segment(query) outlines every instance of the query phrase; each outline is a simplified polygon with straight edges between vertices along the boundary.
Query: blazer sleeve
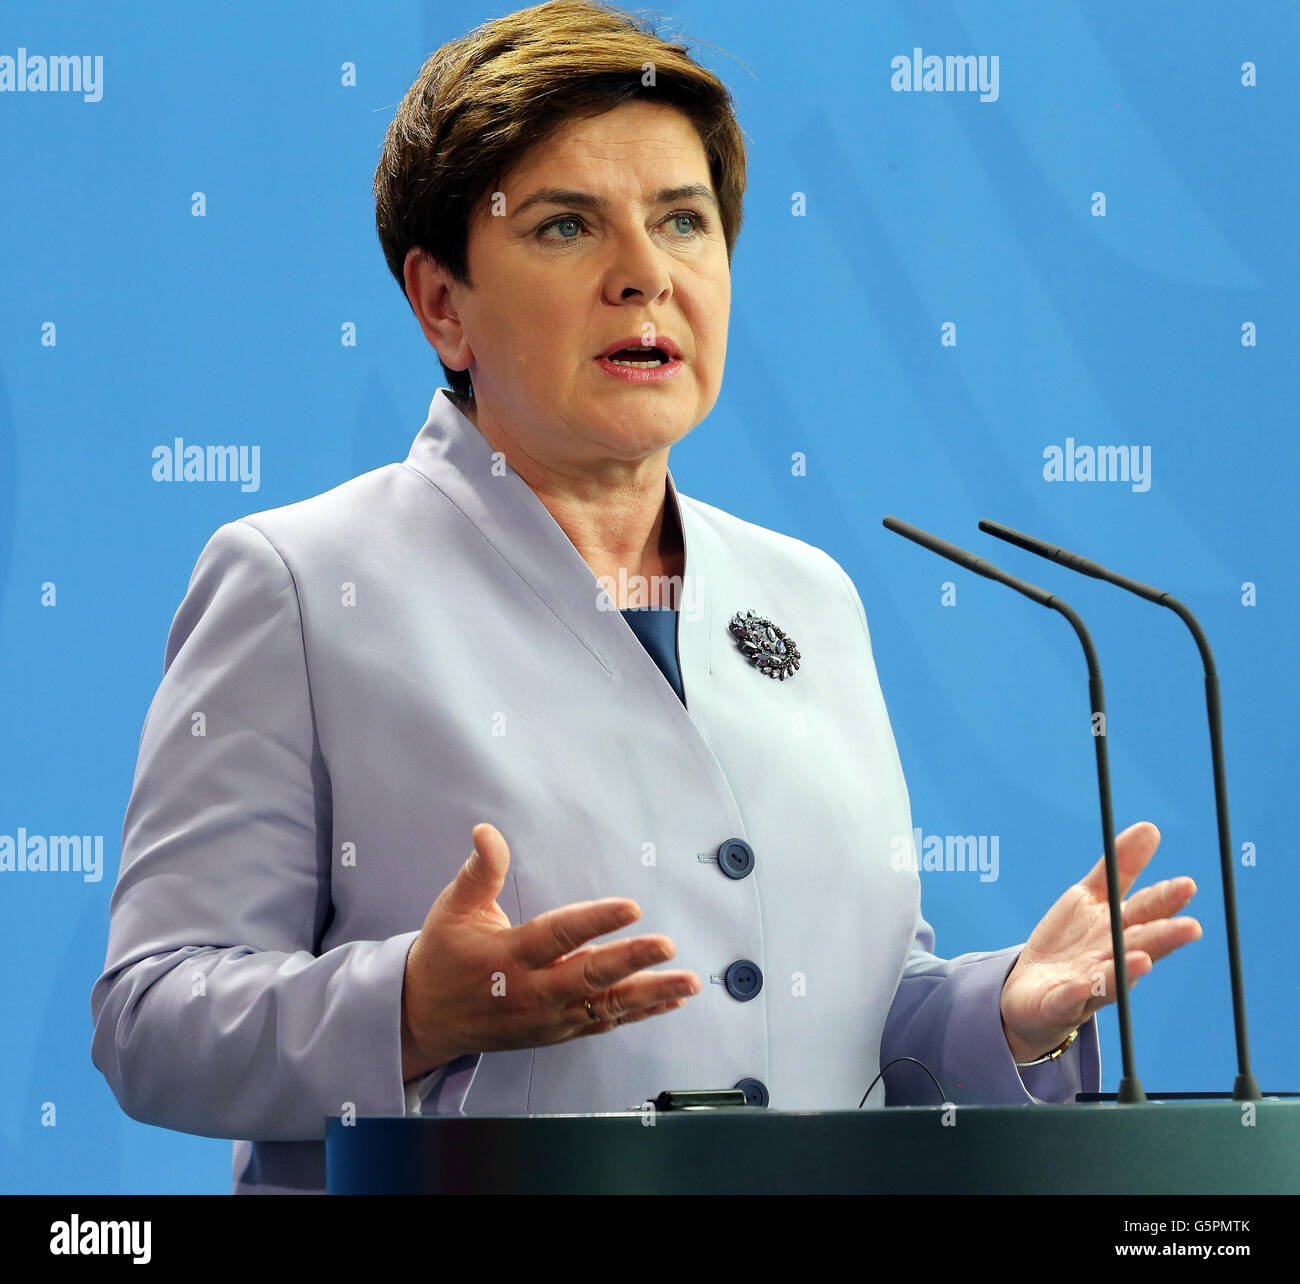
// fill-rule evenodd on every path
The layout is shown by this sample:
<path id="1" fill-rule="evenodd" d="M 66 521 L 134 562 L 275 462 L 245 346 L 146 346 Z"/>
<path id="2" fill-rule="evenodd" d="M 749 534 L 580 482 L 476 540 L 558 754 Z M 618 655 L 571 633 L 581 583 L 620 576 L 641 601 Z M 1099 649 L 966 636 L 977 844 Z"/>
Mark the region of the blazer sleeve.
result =
<path id="1" fill-rule="evenodd" d="M 404 1114 L 407 1104 L 401 1072 L 400 1008 L 406 956 L 419 931 L 317 949 L 330 915 L 332 847 L 330 785 L 316 734 L 298 599 L 291 572 L 265 535 L 245 519 L 219 527 L 202 551 L 168 636 L 163 676 L 146 717 L 123 831 L 121 867 L 111 902 L 107 962 L 91 993 L 92 1057 L 127 1114 L 146 1123 L 204 1136 L 258 1140 L 323 1139 L 326 1119 L 352 1103 L 358 1114 Z"/>
<path id="2" fill-rule="evenodd" d="M 882 1036 L 880 1063 L 882 1069 L 897 1057 L 911 1056 L 924 1063 L 943 1086 L 947 1100 L 955 1104 L 1003 1104 L 1068 1103 L 1081 1091 L 1097 1092 L 1100 1087 L 1100 1054 L 1095 1016 L 1088 1019 L 1070 1049 L 1054 1062 L 1018 1070 L 1005 1038 L 1000 1007 L 1002 986 L 1023 948 L 1019 945 L 998 951 L 970 953 L 948 960 L 933 955 L 934 932 L 918 912 L 917 929 Z M 905 1061 L 884 1072 L 887 1105 L 937 1105 L 934 1085 L 919 1067 Z"/>
<path id="3" fill-rule="evenodd" d="M 918 1066 L 907 1061 L 885 1069 L 897 1057 L 912 1057 L 928 1066 L 953 1104 L 1023 1104 L 1072 1101 L 1076 1092 L 1100 1090 L 1100 1052 L 1095 1017 L 1088 1018 L 1070 1049 L 1054 1062 L 1018 1070 L 1005 1037 L 1001 1017 L 1001 990 L 1024 945 L 996 951 L 971 953 L 947 960 L 934 955 L 934 931 L 917 910 L 912 942 L 882 1035 L 880 1063 L 887 1105 L 936 1104 L 934 1083 Z M 835 562 L 862 627 L 868 662 L 878 683 L 865 609 L 850 576 Z M 910 799 L 891 727 L 890 734 L 898 787 L 903 793 L 910 824 Z"/>

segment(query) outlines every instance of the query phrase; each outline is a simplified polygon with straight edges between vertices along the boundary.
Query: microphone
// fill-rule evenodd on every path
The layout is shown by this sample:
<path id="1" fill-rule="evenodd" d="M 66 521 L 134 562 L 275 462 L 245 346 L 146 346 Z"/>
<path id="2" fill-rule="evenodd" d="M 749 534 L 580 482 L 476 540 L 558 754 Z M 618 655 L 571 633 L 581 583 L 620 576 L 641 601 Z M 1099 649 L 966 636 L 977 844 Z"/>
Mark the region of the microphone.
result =
<path id="1" fill-rule="evenodd" d="M 1203 664 L 1215 792 L 1223 896 L 1224 901 L 1238 1071 L 1234 1085 L 1233 1100 L 1259 1100 L 1263 1097 L 1250 1066 L 1232 851 L 1222 739 L 1220 692 L 1216 664 L 1205 633 L 1189 608 L 1166 592 L 1117 573 L 1075 553 L 992 521 L 980 520 L 979 527 L 983 531 L 1078 572 L 1108 582 L 1173 611 L 1184 621 L 1198 646 Z"/>
<path id="2" fill-rule="evenodd" d="M 1079 615 L 1068 604 L 1042 588 L 1013 577 L 982 558 L 888 515 L 883 520 L 884 527 L 971 571 L 1005 585 L 1036 602 L 1062 614 L 1073 627 L 1083 648 L 1088 668 L 1092 731 L 1096 754 L 1108 900 L 1117 993 L 1116 998 L 1123 1073 L 1116 1098 L 1119 1103 L 1142 1103 L 1147 1099 L 1134 1070 L 1127 973 L 1123 936 L 1117 861 L 1114 839 L 1111 794 L 1105 726 L 1104 692 L 1099 664 L 1093 642 Z"/>

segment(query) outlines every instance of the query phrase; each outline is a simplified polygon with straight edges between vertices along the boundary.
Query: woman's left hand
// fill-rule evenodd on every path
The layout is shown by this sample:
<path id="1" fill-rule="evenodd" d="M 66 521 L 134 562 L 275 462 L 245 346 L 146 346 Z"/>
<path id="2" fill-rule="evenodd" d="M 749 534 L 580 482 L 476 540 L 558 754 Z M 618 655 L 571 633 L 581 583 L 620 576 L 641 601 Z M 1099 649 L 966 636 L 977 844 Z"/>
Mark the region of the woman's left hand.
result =
<path id="1" fill-rule="evenodd" d="M 1115 1000 L 1115 978 L 1104 857 L 1081 882 L 1066 890 L 1035 928 L 1002 988 L 1001 1011 L 1004 1032 L 1015 1061 L 1029 1062 L 1056 1048 L 1098 1009 Z M 1156 850 L 1161 837 L 1154 823 L 1138 822 L 1117 835 L 1115 842 L 1124 929 L 1125 959 L 1130 987 L 1153 968 L 1154 962 L 1202 935 L 1201 925 L 1193 916 L 1173 917 L 1189 903 L 1197 889 L 1191 877 L 1179 876 L 1144 888 L 1123 900 Z"/>

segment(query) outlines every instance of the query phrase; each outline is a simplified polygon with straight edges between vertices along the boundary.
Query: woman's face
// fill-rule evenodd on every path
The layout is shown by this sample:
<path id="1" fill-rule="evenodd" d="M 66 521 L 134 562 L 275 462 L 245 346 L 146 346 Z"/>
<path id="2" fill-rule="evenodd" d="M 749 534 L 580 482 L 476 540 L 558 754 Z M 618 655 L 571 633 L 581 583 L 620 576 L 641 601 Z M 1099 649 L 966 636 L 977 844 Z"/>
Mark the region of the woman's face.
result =
<path id="1" fill-rule="evenodd" d="M 477 422 L 494 425 L 535 458 L 554 464 L 640 459 L 673 445 L 705 417 L 717 400 L 724 366 L 730 299 L 730 277 L 726 246 L 703 144 L 688 116 L 662 104 L 638 101 L 598 116 L 572 122 L 530 152 L 506 181 L 494 210 L 491 200 L 469 229 L 468 264 L 472 290 L 450 283 L 449 301 L 464 335 L 448 366 L 469 369 L 474 384 Z M 645 342 L 675 344 L 674 359 L 649 374 L 600 359 L 614 345 L 633 345 L 642 359 L 655 357 Z"/>

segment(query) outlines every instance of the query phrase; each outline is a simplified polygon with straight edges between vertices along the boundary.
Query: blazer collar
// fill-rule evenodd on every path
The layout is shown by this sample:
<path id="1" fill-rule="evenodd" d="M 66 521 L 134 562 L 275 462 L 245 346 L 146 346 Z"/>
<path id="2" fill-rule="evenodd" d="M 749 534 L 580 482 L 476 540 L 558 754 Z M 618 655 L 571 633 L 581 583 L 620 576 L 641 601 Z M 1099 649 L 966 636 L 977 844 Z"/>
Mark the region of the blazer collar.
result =
<path id="1" fill-rule="evenodd" d="M 495 550 L 609 673 L 646 685 L 684 714 L 680 701 L 560 525 L 520 475 L 495 452 L 470 419 L 459 410 L 447 389 L 440 388 L 430 403 L 428 420 L 412 445 L 405 464 L 422 475 L 452 502 Z M 684 689 L 689 706 L 693 693 L 691 682 L 709 671 L 712 602 L 708 591 L 707 534 L 688 502 L 682 503 L 670 470 L 667 474 L 668 501 L 675 505 L 684 539 L 686 596 L 678 620 L 678 651 Z"/>

